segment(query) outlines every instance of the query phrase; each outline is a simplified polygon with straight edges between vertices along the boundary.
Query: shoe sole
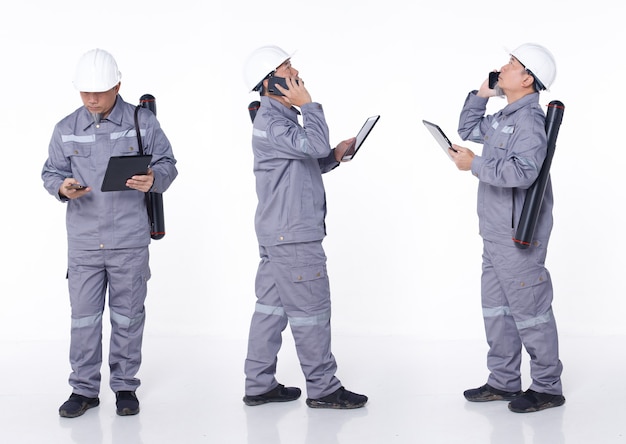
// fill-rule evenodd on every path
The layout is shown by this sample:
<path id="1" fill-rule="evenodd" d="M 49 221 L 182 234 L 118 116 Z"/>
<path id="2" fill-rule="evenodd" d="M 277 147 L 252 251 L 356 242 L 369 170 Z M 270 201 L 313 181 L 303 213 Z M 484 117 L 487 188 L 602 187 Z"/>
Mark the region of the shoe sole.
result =
<path id="1" fill-rule="evenodd" d="M 265 404 L 269 403 L 282 402 L 289 402 L 297 400 L 300 397 L 292 398 L 281 398 L 259 399 L 252 399 L 248 397 L 244 397 L 243 402 L 248 406 L 256 406 Z"/>
<path id="2" fill-rule="evenodd" d="M 354 404 L 346 404 L 328 403 L 307 399 L 306 403 L 308 407 L 312 408 L 323 409 L 321 408 L 330 409 L 355 409 L 363 407 L 367 401 L 362 403 Z"/>
<path id="3" fill-rule="evenodd" d="M 494 393 L 494 395 L 487 397 L 476 398 L 472 398 L 465 396 L 466 400 L 472 402 L 480 402 L 503 401 L 512 401 L 520 397 L 522 395 L 509 396 L 495 395 Z"/>
<path id="4" fill-rule="evenodd" d="M 121 410 L 116 410 L 117 415 L 120 416 L 128 416 L 137 415 L 140 411 L 139 407 L 135 410 L 129 409 L 130 408 L 125 408 Z"/>
<path id="5" fill-rule="evenodd" d="M 551 408 L 562 406 L 566 402 L 564 397 L 554 402 L 548 402 L 538 405 L 540 406 L 533 407 L 526 409 L 516 409 L 509 404 L 508 408 L 511 412 L 520 413 L 529 413 L 536 412 Z"/>

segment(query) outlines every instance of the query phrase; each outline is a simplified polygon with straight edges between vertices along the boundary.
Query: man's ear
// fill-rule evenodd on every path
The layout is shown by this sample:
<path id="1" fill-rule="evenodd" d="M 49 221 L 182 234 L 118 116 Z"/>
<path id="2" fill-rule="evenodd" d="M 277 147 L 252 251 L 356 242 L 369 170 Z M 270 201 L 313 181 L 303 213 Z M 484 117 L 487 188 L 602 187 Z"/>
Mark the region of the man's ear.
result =
<path id="1" fill-rule="evenodd" d="M 534 77 L 531 75 L 527 73 L 525 78 L 522 82 L 522 86 L 526 88 L 532 87 L 532 86 L 534 82 Z"/>
<path id="2" fill-rule="evenodd" d="M 263 96 L 267 95 L 268 88 L 269 78 L 267 78 L 263 80 L 261 89 L 260 90 L 260 95 Z"/>

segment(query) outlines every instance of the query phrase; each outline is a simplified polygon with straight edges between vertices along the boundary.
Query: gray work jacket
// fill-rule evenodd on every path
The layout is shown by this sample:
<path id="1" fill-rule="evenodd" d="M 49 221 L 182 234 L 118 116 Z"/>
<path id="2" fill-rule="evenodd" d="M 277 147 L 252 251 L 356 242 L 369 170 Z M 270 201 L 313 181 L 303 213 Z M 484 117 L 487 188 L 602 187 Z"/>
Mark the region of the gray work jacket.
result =
<path id="1" fill-rule="evenodd" d="M 517 229 L 527 190 L 536 180 L 547 153 L 547 142 L 545 128 L 545 115 L 538 102 L 540 93 L 532 93 L 508 105 L 493 115 L 484 116 L 488 99 L 479 97 L 474 90 L 467 97 L 460 116 L 458 133 L 462 139 L 484 144 L 482 154 L 474 157 L 471 168 L 472 173 L 479 179 L 477 206 L 479 220 L 480 234 L 484 239 L 503 244 L 512 244 L 512 239 Z M 553 199 L 551 183 L 549 178 L 533 238 L 533 242 L 548 243 L 553 223 L 552 213 Z"/>
<path id="2" fill-rule="evenodd" d="M 135 106 L 125 102 L 118 94 L 114 107 L 108 117 L 96 125 L 89 111 L 83 106 L 64 118 L 55 126 L 49 146 L 48 158 L 43 166 L 42 177 L 45 189 L 59 200 L 67 203 L 66 222 L 69 249 L 89 250 L 130 248 L 146 246 L 150 243 L 150 228 L 145 201 L 145 193 L 135 190 L 101 192 L 100 188 L 110 156 L 138 155 L 134 116 Z M 153 113 L 143 107 L 139 112 L 139 122 L 145 154 L 152 154 L 151 168 L 154 172 L 154 184 L 151 191 L 165 192 L 177 175 L 176 162 L 169 142 Z M 64 179 L 74 177 L 81 184 L 90 186 L 92 190 L 80 198 L 69 200 L 63 198 L 57 193 Z"/>
<path id="3" fill-rule="evenodd" d="M 303 123 L 302 127 L 298 122 L 299 112 L 294 108 L 287 108 L 276 100 L 263 96 L 254 121 L 252 144 L 258 203 L 255 219 L 255 226 L 259 244 L 265 246 L 321 240 L 326 235 L 325 226 L 326 204 L 324 187 L 321 174 L 331 170 L 339 164 L 334 157 L 334 152 L 329 143 L 329 133 L 322 106 L 317 103 L 304 104 L 301 108 Z"/>

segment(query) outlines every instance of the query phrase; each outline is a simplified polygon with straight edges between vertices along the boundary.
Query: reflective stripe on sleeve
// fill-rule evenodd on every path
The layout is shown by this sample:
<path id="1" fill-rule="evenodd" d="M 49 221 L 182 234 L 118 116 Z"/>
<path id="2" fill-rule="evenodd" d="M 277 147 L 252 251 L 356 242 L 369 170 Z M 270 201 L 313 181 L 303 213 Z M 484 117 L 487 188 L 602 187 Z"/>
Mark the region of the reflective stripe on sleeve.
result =
<path id="1" fill-rule="evenodd" d="M 266 131 L 255 129 L 253 129 L 253 136 L 263 138 L 267 138 L 267 135 Z"/>
<path id="2" fill-rule="evenodd" d="M 308 140 L 306 137 L 302 137 L 300 140 L 300 149 L 303 153 L 307 153 L 308 151 Z"/>

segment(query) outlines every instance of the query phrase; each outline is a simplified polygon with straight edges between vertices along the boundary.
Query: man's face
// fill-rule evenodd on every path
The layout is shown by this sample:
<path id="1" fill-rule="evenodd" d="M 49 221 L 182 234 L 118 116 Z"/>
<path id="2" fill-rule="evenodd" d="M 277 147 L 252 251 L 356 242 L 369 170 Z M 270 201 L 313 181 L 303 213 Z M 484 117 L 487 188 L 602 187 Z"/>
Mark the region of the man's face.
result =
<path id="1" fill-rule="evenodd" d="M 498 79 L 498 85 L 503 91 L 521 89 L 523 83 L 528 81 L 532 76 L 528 73 L 523 65 L 513 56 L 511 56 L 508 63 L 502 66 L 499 78 Z"/>
<path id="2" fill-rule="evenodd" d="M 79 92 L 84 105 L 91 114 L 99 114 L 102 118 L 106 118 L 112 109 L 115 103 L 117 94 L 119 90 L 120 85 L 119 83 L 108 91 L 100 92 Z"/>
<path id="3" fill-rule="evenodd" d="M 279 77 L 287 78 L 290 77 L 297 77 L 299 73 L 296 69 L 292 67 L 290 60 L 291 59 L 288 59 L 279 66 L 276 70 L 274 76 Z"/>

